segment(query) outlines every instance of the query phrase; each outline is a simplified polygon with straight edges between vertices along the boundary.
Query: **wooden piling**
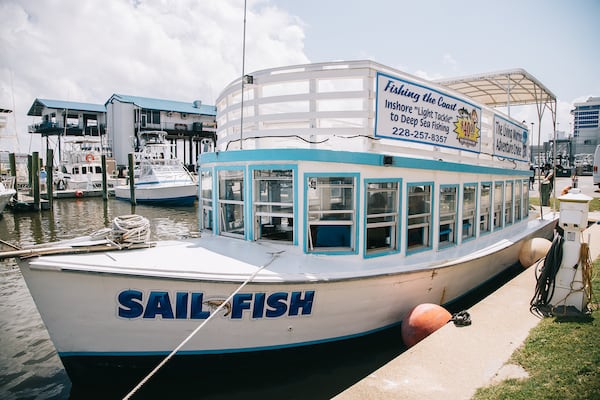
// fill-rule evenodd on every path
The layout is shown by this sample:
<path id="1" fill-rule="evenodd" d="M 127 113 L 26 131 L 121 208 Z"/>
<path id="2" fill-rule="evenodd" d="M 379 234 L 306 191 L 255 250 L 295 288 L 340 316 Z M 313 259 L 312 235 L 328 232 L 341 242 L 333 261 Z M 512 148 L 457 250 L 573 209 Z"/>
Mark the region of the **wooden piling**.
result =
<path id="1" fill-rule="evenodd" d="M 33 206 L 35 210 L 41 210 L 40 204 L 41 204 L 39 172 L 39 165 L 40 161 L 38 152 L 33 152 L 31 160 L 31 175 L 34 205 Z"/>
<path id="2" fill-rule="evenodd" d="M 53 210 L 53 188 L 54 190 L 53 181 L 54 167 L 53 162 L 54 158 L 53 153 L 53 149 L 47 149 L 46 156 L 46 172 L 47 176 L 46 181 L 46 190 L 49 208 L 49 209 Z"/>
<path id="3" fill-rule="evenodd" d="M 106 201 L 108 200 L 108 189 L 107 174 L 107 170 L 106 155 L 102 154 L 101 157 L 102 179 L 102 192 L 103 200 Z"/>
<path id="4" fill-rule="evenodd" d="M 16 158 L 15 153 L 9 153 L 9 159 L 10 171 L 11 175 L 14 179 L 14 188 L 16 192 L 13 199 L 18 200 L 18 192 L 17 177 L 16 162 Z"/>
<path id="5" fill-rule="evenodd" d="M 135 161 L 134 160 L 134 154 L 129 152 L 128 157 L 128 175 L 130 190 L 130 201 L 132 205 L 136 205 L 135 191 L 134 172 Z"/>

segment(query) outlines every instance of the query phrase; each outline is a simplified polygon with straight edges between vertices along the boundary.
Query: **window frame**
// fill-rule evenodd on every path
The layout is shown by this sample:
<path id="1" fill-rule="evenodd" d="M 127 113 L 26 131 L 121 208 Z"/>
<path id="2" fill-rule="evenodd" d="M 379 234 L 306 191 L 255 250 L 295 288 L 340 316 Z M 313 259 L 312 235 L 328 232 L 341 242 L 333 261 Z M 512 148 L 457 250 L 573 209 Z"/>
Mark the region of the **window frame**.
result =
<path id="1" fill-rule="evenodd" d="M 312 254 L 329 254 L 333 255 L 342 254 L 358 254 L 357 242 L 358 232 L 358 218 L 360 187 L 360 174 L 356 173 L 329 173 L 307 172 L 303 176 L 304 198 L 304 229 L 303 233 L 304 241 L 304 252 Z M 310 211 L 310 205 L 309 190 L 316 189 L 312 187 L 312 183 L 311 179 L 316 179 L 315 184 L 318 184 L 318 178 L 351 178 L 353 192 L 351 196 L 353 203 L 353 208 L 350 210 L 326 210 Z M 344 226 L 349 226 L 349 246 L 315 246 L 317 238 L 316 230 L 320 226 L 331 226 L 335 227 Z M 319 218 L 317 223 L 311 220 L 310 215 L 317 214 L 348 214 L 352 218 L 348 220 L 333 220 L 329 221 Z M 315 226 L 315 237 L 313 238 L 312 226 Z"/>
<path id="2" fill-rule="evenodd" d="M 433 213 L 434 207 L 434 196 L 435 184 L 431 180 L 430 182 L 411 182 L 407 184 L 406 196 L 407 200 L 405 223 L 406 252 L 407 255 L 430 250 L 433 248 L 433 229 L 434 217 Z M 429 186 L 429 210 L 424 209 L 424 212 L 416 214 L 410 214 L 411 187 Z M 410 229 L 418 229 L 423 228 L 422 240 L 427 242 L 419 245 L 410 246 L 409 242 L 411 235 Z M 409 224 L 411 218 L 425 218 L 429 221 L 413 224 Z"/>
<path id="3" fill-rule="evenodd" d="M 293 164 L 267 164 L 263 165 L 253 165 L 249 167 L 249 175 L 251 179 L 250 191 L 251 205 L 252 224 L 250 236 L 252 240 L 257 240 L 272 241 L 278 243 L 290 243 L 294 245 L 298 245 L 297 226 L 296 220 L 298 222 L 297 213 L 297 165 Z M 263 202 L 258 200 L 257 186 L 258 182 L 269 180 L 268 178 L 260 179 L 255 178 L 255 173 L 259 171 L 275 171 L 278 170 L 287 170 L 291 171 L 292 196 L 291 203 L 284 202 Z M 262 223 L 257 219 L 262 216 L 277 218 L 288 218 L 288 224 L 285 229 L 290 228 L 289 222 L 289 218 L 292 218 L 291 232 L 292 236 L 292 240 L 281 240 L 271 239 L 261 236 Z M 291 204 L 292 209 L 292 213 L 285 213 L 258 211 L 257 208 L 263 205 L 286 205 Z"/>
<path id="4" fill-rule="evenodd" d="M 401 234 L 400 223 L 400 201 L 402 197 L 402 178 L 381 178 L 377 179 L 364 179 L 364 200 L 363 198 L 364 210 L 363 249 L 363 253 L 365 258 L 375 257 L 397 253 L 399 253 L 401 248 L 400 245 Z M 392 183 L 396 185 L 394 199 L 394 205 L 395 211 L 388 213 L 382 213 L 368 214 L 369 210 L 369 195 L 370 191 L 369 184 L 381 184 L 383 183 Z M 390 227 L 391 231 L 389 236 L 390 242 L 388 247 L 369 248 L 368 244 L 369 234 L 369 229 L 383 228 Z M 369 222 L 369 218 L 381 218 L 394 217 L 394 221 Z M 394 188 L 377 188 L 376 192 L 387 192 L 394 191 Z"/>
<path id="5" fill-rule="evenodd" d="M 443 184 L 439 186 L 438 192 L 439 196 L 437 225 L 438 227 L 438 248 L 443 248 L 457 245 L 458 241 L 458 213 L 459 191 L 459 184 Z M 444 189 L 454 189 L 454 209 L 442 214 L 442 193 Z M 450 222 L 446 223 L 446 219 L 442 220 L 442 217 L 447 217 L 449 216 L 454 216 L 453 220 L 449 220 Z M 441 238 L 442 234 L 448 235 L 448 240 L 442 241 Z M 454 225 L 447 228 L 442 231 L 442 225 Z M 445 231 L 449 230 L 449 232 Z"/>
<path id="6" fill-rule="evenodd" d="M 247 179 L 245 167 L 228 166 L 226 167 L 220 167 L 215 169 L 216 177 L 216 192 L 217 208 L 218 212 L 216 225 L 218 234 L 224 236 L 247 239 L 248 235 L 247 222 L 247 212 L 244 200 L 247 196 L 246 192 L 248 179 Z M 240 191 L 242 198 L 241 200 L 221 199 L 220 195 L 221 181 L 221 173 L 229 171 L 240 171 L 241 175 L 242 187 Z M 228 205 L 240 208 L 241 212 L 242 229 L 243 233 L 236 233 L 236 232 L 223 229 L 225 223 L 224 218 L 226 211 L 223 210 L 223 205 Z"/>
<path id="7" fill-rule="evenodd" d="M 479 235 L 488 234 L 492 232 L 493 220 L 493 190 L 494 186 L 492 181 L 479 182 L 479 197 L 478 195 L 479 202 L 478 221 L 478 225 Z M 482 197 L 486 186 L 489 187 L 489 192 L 488 194 L 489 200 L 486 205 Z M 483 230 L 482 228 L 482 224 L 487 224 L 487 229 Z M 482 208 L 487 205 L 487 213 L 484 213 L 485 210 Z M 482 221 L 482 217 L 486 219 Z"/>
<path id="8" fill-rule="evenodd" d="M 479 182 L 467 182 L 462 184 L 462 189 L 460 202 L 463 204 L 462 211 L 460 218 L 462 222 L 461 227 L 461 242 L 475 239 L 477 236 L 478 221 L 479 191 Z M 474 187 L 474 206 L 472 210 L 472 216 L 466 216 L 465 213 L 466 208 L 465 207 L 465 187 L 470 186 Z M 465 235 L 465 225 L 469 224 L 466 229 L 469 230 L 470 228 L 471 235 Z M 470 221 L 464 222 L 468 219 L 472 219 Z"/>

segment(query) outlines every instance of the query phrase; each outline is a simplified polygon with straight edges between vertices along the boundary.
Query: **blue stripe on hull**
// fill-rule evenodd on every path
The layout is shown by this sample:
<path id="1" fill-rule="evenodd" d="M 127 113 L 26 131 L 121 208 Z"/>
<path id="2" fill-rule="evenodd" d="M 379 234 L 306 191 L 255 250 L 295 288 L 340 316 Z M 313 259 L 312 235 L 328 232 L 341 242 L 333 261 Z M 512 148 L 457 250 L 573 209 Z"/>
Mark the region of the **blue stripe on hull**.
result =
<path id="1" fill-rule="evenodd" d="M 137 204 L 157 205 L 172 206 L 193 206 L 197 196 L 192 196 L 175 198 L 153 199 L 136 199 Z M 115 197 L 119 200 L 130 201 L 130 197 Z"/>

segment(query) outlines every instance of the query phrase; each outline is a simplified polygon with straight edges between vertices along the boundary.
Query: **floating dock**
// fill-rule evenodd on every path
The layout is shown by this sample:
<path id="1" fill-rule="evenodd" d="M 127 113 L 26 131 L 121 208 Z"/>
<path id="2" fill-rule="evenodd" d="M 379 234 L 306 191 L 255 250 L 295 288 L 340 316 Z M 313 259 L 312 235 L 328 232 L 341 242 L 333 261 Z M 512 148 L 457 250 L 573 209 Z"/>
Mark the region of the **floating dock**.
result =
<path id="1" fill-rule="evenodd" d="M 53 199 L 74 198 L 101 197 L 103 196 L 103 189 L 92 189 L 90 190 L 63 190 L 53 191 L 52 195 Z M 114 197 L 114 189 L 108 189 L 107 193 L 109 197 Z M 48 193 L 42 193 L 41 196 L 42 199 L 48 200 Z"/>

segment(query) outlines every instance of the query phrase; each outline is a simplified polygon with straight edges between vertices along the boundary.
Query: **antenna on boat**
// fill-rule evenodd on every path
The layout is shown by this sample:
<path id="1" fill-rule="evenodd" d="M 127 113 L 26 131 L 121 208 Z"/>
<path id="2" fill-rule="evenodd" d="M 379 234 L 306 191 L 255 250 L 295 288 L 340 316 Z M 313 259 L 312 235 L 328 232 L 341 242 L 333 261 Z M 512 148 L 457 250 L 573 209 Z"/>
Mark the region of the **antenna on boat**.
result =
<path id="1" fill-rule="evenodd" d="M 244 105 L 244 86 L 246 78 L 245 75 L 245 53 L 246 31 L 246 10 L 247 0 L 244 0 L 244 5 L 243 28 L 243 35 L 242 68 L 241 91 L 241 98 L 240 131 L 240 151 L 243 147 L 243 127 Z"/>

